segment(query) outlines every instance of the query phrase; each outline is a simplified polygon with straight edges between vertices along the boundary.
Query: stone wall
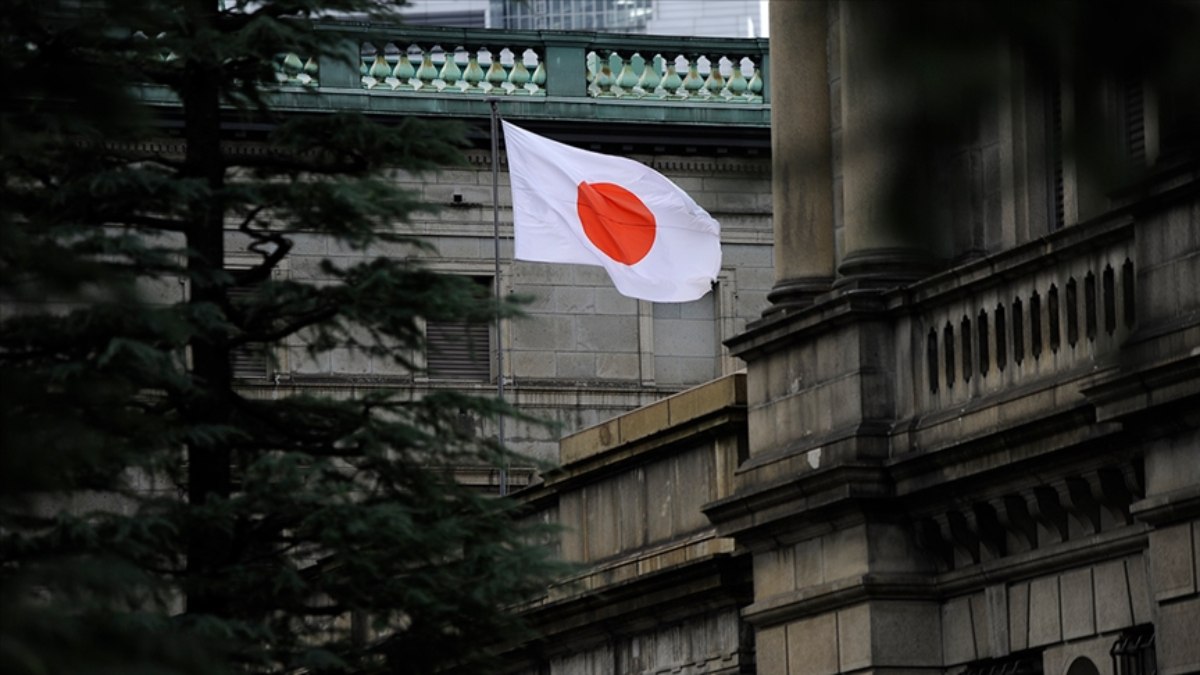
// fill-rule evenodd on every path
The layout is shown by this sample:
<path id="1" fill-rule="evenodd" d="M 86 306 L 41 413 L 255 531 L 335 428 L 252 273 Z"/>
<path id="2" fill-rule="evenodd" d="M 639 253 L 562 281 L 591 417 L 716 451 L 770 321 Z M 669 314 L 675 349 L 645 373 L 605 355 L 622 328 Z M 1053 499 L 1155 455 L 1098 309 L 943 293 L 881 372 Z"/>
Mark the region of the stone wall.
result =
<path id="1" fill-rule="evenodd" d="M 500 173 L 501 291 L 530 298 L 525 317 L 504 322 L 502 330 L 508 398 L 526 412 L 554 423 L 551 428 L 522 422 L 510 423 L 505 436 L 513 447 L 544 461 L 556 461 L 558 437 L 738 369 L 739 364 L 722 344 L 762 313 L 773 280 L 769 159 L 634 155 L 674 180 L 722 224 L 723 268 L 715 291 L 692 303 L 668 304 L 639 301 L 619 295 L 600 267 L 521 262 L 512 259 L 511 198 L 506 170 Z M 416 192 L 439 211 L 418 217 L 410 229 L 437 248 L 433 254 L 419 253 L 425 264 L 438 271 L 492 279 L 494 275 L 490 161 L 487 153 L 471 152 L 468 166 L 420 175 L 396 173 L 396 186 Z M 491 354 L 491 381 L 441 380 L 407 372 L 390 360 L 338 349 L 311 359 L 305 351 L 303 334 L 274 350 L 280 366 L 266 379 L 245 384 L 265 397 L 297 387 L 318 387 L 341 396 L 376 387 L 402 387 L 416 393 L 445 386 L 488 394 L 495 390 L 495 354 Z M 298 235 L 281 275 L 321 283 L 321 261 L 349 264 L 376 256 L 418 256 L 409 246 L 381 244 L 362 251 L 339 247 L 319 235 Z M 246 243 L 237 232 L 229 232 L 230 264 L 238 264 Z M 479 426 L 479 433 L 494 433 L 495 429 Z"/>

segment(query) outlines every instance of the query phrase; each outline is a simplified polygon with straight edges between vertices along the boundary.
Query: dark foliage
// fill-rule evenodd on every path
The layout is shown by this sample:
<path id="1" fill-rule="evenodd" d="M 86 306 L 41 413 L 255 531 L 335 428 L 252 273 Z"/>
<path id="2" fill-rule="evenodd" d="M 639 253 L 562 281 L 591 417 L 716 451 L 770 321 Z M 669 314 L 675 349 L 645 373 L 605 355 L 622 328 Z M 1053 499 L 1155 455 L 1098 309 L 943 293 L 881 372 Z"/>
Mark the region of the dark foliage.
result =
<path id="1" fill-rule="evenodd" d="M 516 311 L 481 294 L 470 281 L 433 274 L 407 259 L 387 258 L 324 270 L 335 283 L 311 285 L 272 274 L 292 249 L 294 233 L 317 234 L 359 250 L 384 241 L 419 249 L 422 244 L 399 228 L 422 204 L 387 181 L 387 169 L 430 170 L 460 161 L 457 128 L 411 120 L 386 127 L 349 115 L 284 120 L 270 111 L 273 64 L 281 52 L 334 59 L 340 38 L 333 30 L 313 30 L 313 18 L 337 12 L 382 19 L 389 7 L 364 0 L 221 2 L 217 0 L 9 0 L 0 8 L 0 76 L 7 87 L 0 122 L 0 401 L 0 672 L 13 673 L 428 672 L 454 666 L 482 669 L 491 645 L 520 634 L 521 623 L 505 609 L 539 591 L 556 570 L 538 531 L 520 523 L 512 502 L 479 494 L 453 481 L 454 465 L 508 462 L 507 450 L 459 432 L 459 410 L 490 417 L 505 412 L 499 403 L 446 394 L 416 400 L 382 393 L 337 400 L 299 395 L 269 399 L 248 397 L 234 387 L 230 354 L 244 345 L 302 335 L 312 353 L 346 346 L 402 361 L 424 348 L 421 318 L 486 320 Z M 182 109 L 181 137 L 169 142 L 159 114 L 142 103 L 146 87 L 171 90 Z M 246 120 L 273 131 L 259 139 L 263 152 L 239 153 L 227 142 L 229 121 Z M 258 264 L 235 272 L 223 269 L 230 234 L 248 242 Z"/>

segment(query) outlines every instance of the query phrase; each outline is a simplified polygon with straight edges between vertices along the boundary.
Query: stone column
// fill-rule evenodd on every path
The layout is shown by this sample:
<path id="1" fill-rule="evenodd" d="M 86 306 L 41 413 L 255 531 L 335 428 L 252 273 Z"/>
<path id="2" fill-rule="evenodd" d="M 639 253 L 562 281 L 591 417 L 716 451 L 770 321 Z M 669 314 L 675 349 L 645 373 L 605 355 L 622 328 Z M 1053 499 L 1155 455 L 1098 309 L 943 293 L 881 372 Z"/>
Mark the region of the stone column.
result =
<path id="1" fill-rule="evenodd" d="M 907 207 L 905 184 L 915 187 L 913 179 L 921 174 L 920 166 L 906 165 L 904 146 L 909 128 L 905 125 L 917 104 L 903 76 L 888 65 L 886 53 L 880 46 L 889 29 L 887 15 L 902 5 L 884 0 L 853 0 L 839 4 L 841 84 L 844 253 L 838 269 L 838 287 L 888 287 L 916 279 L 931 273 L 934 243 Z"/>
<path id="2" fill-rule="evenodd" d="M 827 3 L 823 1 L 772 0 L 770 4 L 770 59 L 773 75 L 770 82 L 773 177 L 775 284 L 769 296 L 774 306 L 769 312 L 810 304 L 814 296 L 829 290 L 834 275 L 834 261 L 830 116 L 827 50 L 828 24 Z"/>

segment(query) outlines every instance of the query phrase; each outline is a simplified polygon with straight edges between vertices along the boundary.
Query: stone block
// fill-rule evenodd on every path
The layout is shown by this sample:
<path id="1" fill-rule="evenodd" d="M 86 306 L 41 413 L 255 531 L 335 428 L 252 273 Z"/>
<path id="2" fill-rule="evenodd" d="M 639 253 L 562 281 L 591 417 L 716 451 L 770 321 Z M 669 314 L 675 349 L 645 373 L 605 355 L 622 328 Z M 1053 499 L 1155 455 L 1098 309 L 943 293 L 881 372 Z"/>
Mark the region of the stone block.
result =
<path id="1" fill-rule="evenodd" d="M 987 658 L 996 655 L 991 651 L 989 640 L 991 618 L 988 612 L 986 599 L 983 593 L 976 593 L 970 597 L 970 604 L 975 650 L 978 658 Z"/>
<path id="2" fill-rule="evenodd" d="M 596 357 L 594 353 L 555 353 L 555 360 L 556 373 L 559 378 L 572 379 L 593 379 L 596 375 Z"/>
<path id="3" fill-rule="evenodd" d="M 841 529 L 823 536 L 823 575 L 826 581 L 857 577 L 869 572 L 868 559 L 869 553 L 865 525 L 860 525 L 849 528 Z"/>
<path id="4" fill-rule="evenodd" d="M 664 386 L 681 386 L 698 384 L 712 379 L 716 371 L 717 359 L 713 357 L 707 358 L 698 357 L 656 356 L 654 360 L 654 370 L 657 383 Z"/>
<path id="5" fill-rule="evenodd" d="M 1197 635 L 1200 624 L 1200 597 L 1194 597 L 1186 600 L 1160 605 L 1157 619 L 1155 623 L 1158 672 L 1164 675 L 1200 672 L 1200 640 Z"/>
<path id="6" fill-rule="evenodd" d="M 761 601 L 779 594 L 793 592 L 796 588 L 795 561 L 794 548 L 785 547 L 772 549 L 760 553 L 756 553 L 753 557 L 753 580 L 754 596 L 756 601 Z"/>
<path id="7" fill-rule="evenodd" d="M 1111 632 L 1133 625 L 1129 589 L 1126 576 L 1126 561 L 1118 560 L 1094 565 L 1092 578 L 1095 602 L 1096 630 L 1101 633 Z"/>
<path id="8" fill-rule="evenodd" d="M 594 313 L 596 309 L 595 289 L 590 287 L 570 286 L 563 286 L 555 289 L 554 293 L 555 299 L 555 306 L 557 311 L 570 314 L 589 313 Z"/>
<path id="9" fill-rule="evenodd" d="M 585 554 L 587 560 L 595 560 L 615 555 L 620 549 L 618 510 L 618 502 L 616 498 L 616 487 L 614 481 L 601 481 L 584 487 L 586 534 Z"/>
<path id="10" fill-rule="evenodd" d="M 1153 622 L 1153 616 L 1150 585 L 1148 581 L 1147 566 L 1144 556 L 1127 559 L 1125 564 L 1132 610 L 1134 625 Z"/>
<path id="11" fill-rule="evenodd" d="M 1059 641 L 1062 637 L 1059 586 L 1058 576 L 1035 579 L 1030 583 L 1029 598 L 1029 647 L 1035 647 Z"/>
<path id="12" fill-rule="evenodd" d="M 676 465 L 676 479 L 677 483 L 676 504 L 673 510 L 673 527 L 676 533 L 693 532 L 708 526 L 709 522 L 701 510 L 703 505 L 715 498 L 713 486 L 713 452 L 709 443 L 683 454 L 677 455 L 669 460 Z"/>
<path id="13" fill-rule="evenodd" d="M 560 548 L 563 560 L 573 562 L 579 562 L 584 560 L 584 546 L 583 541 L 586 534 L 585 523 L 583 517 L 583 493 L 578 491 L 564 493 L 560 497 L 558 507 L 559 524 L 564 528 L 560 535 Z"/>
<path id="14" fill-rule="evenodd" d="M 944 665 L 952 666 L 972 661 L 978 658 L 975 642 L 974 629 L 971 613 L 970 596 L 964 596 L 946 601 L 942 606 L 942 648 Z"/>
<path id="15" fill-rule="evenodd" d="M 621 316 L 602 315 L 598 316 L 577 316 L 577 344 L 574 349 L 598 352 L 638 352 L 638 333 L 637 318 L 633 316 Z"/>
<path id="16" fill-rule="evenodd" d="M 615 289 L 607 287 L 597 287 L 595 291 L 595 310 L 598 314 L 613 315 L 637 315 L 637 300 L 620 294 Z"/>
<path id="17" fill-rule="evenodd" d="M 649 497 L 646 506 L 648 542 L 653 543 L 669 540 L 675 533 L 672 515 L 675 509 L 676 479 L 674 467 L 670 461 L 661 460 L 650 464 L 645 469 L 645 478 Z"/>
<path id="18" fill-rule="evenodd" d="M 1089 636 L 1095 634 L 1095 605 L 1093 591 L 1092 569 L 1087 568 L 1062 574 L 1060 580 L 1062 603 L 1061 611 L 1063 639 L 1070 640 Z"/>
<path id="19" fill-rule="evenodd" d="M 1030 584 L 1026 581 L 1009 586 L 1008 597 L 1008 608 L 1010 647 L 1011 652 L 1022 651 L 1028 647 L 1028 609 Z"/>
<path id="20" fill-rule="evenodd" d="M 676 425 L 731 406 L 745 403 L 746 394 L 745 375 L 740 375 L 727 376 L 668 398 L 666 402 L 669 407 L 669 420 L 671 425 Z"/>
<path id="21" fill-rule="evenodd" d="M 597 353 L 596 358 L 596 373 L 598 378 L 610 380 L 619 380 L 638 381 L 640 374 L 640 359 L 638 354 L 622 353 Z"/>
<path id="22" fill-rule="evenodd" d="M 797 543 L 792 549 L 795 568 L 795 583 L 797 588 L 804 588 L 826 582 L 822 560 L 822 539 L 815 538 Z"/>
<path id="23" fill-rule="evenodd" d="M 537 351 L 514 351 L 510 353 L 511 370 L 518 379 L 525 378 L 552 378 L 556 375 L 555 360 L 545 352 Z"/>
<path id="24" fill-rule="evenodd" d="M 330 365 L 332 373 L 341 374 L 367 374 L 371 372 L 371 358 L 359 350 L 344 348 L 337 348 L 330 351 Z"/>
<path id="25" fill-rule="evenodd" d="M 936 603 L 908 602 L 874 602 L 871 606 L 869 635 L 873 655 L 871 665 L 877 668 L 936 668 L 941 666 L 941 655 L 942 629 L 939 608 Z"/>
<path id="26" fill-rule="evenodd" d="M 837 611 L 838 653 L 838 664 L 841 672 L 870 667 L 874 663 L 873 654 L 873 644 L 876 637 L 872 632 L 873 614 L 883 608 L 876 606 L 862 604 Z"/>
<path id="27" fill-rule="evenodd" d="M 1196 593 L 1196 565 L 1194 560 L 1195 548 L 1192 539 L 1192 523 L 1186 522 L 1158 528 L 1150 532 L 1150 541 L 1149 552 L 1151 564 L 1151 582 L 1155 599 L 1160 602 Z"/>
<path id="28" fill-rule="evenodd" d="M 643 470 L 627 471 L 611 480 L 615 491 L 615 507 L 619 529 L 620 551 L 630 551 L 646 545 L 646 522 L 645 513 L 647 497 Z"/>
<path id="29" fill-rule="evenodd" d="M 835 613 L 831 612 L 787 624 L 786 634 L 788 675 L 823 675 L 839 671 L 837 617 Z"/>
<path id="30" fill-rule="evenodd" d="M 985 589 L 986 610 L 988 619 L 988 656 L 999 658 L 1008 655 L 1010 651 L 1008 607 L 1008 593 L 1005 584 L 992 584 Z"/>
<path id="31" fill-rule="evenodd" d="M 617 420 L 613 420 L 602 424 L 594 426 L 563 438 L 560 442 L 560 460 L 563 465 L 567 465 L 616 446 L 619 442 L 619 432 Z"/>
<path id="32" fill-rule="evenodd" d="M 622 415 L 617 420 L 619 430 L 620 442 L 625 443 L 652 435 L 667 428 L 670 420 L 668 404 L 668 400 L 663 400 Z"/>

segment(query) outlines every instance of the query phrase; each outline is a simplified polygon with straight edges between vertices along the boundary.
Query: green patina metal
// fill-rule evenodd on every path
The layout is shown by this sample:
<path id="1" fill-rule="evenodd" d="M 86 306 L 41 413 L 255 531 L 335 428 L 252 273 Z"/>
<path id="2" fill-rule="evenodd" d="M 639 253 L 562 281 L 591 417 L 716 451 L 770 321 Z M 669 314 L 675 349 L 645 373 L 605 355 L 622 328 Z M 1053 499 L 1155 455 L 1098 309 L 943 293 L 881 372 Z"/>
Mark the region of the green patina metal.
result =
<path id="1" fill-rule="evenodd" d="M 297 54 L 282 55 L 277 61 L 277 89 L 267 94 L 270 105 L 278 111 L 302 113 L 357 111 L 376 116 L 405 115 L 482 119 L 489 116 L 488 97 L 498 98 L 501 113 L 510 118 L 563 121 L 604 121 L 692 126 L 728 126 L 769 129 L 770 113 L 768 42 L 764 39 L 672 37 L 565 31 L 525 31 L 395 26 L 348 22 L 325 22 L 320 27 L 346 36 L 343 58 L 318 60 Z M 145 101 L 169 108 L 177 103 L 167 90 L 147 85 L 142 91 Z"/>

